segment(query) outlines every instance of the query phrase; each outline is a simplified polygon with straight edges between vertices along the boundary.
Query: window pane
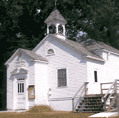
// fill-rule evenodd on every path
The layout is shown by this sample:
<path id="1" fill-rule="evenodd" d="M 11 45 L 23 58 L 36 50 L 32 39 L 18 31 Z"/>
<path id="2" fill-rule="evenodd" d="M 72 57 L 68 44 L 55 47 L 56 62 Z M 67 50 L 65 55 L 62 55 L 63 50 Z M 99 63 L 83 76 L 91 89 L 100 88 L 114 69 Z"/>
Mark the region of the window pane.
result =
<path id="1" fill-rule="evenodd" d="M 66 86 L 66 69 L 59 69 L 58 72 L 58 87 L 62 86 Z"/>
<path id="2" fill-rule="evenodd" d="M 21 92 L 21 82 L 20 84 L 20 94 Z"/>
<path id="3" fill-rule="evenodd" d="M 97 82 L 97 71 L 94 71 L 94 74 L 95 82 Z"/>
<path id="4" fill-rule="evenodd" d="M 18 84 L 18 94 L 19 92 L 19 82 Z"/>
<path id="5" fill-rule="evenodd" d="M 34 87 L 32 87 L 32 95 L 34 95 Z"/>
<path id="6" fill-rule="evenodd" d="M 22 92 L 24 92 L 24 83 L 22 83 Z"/>

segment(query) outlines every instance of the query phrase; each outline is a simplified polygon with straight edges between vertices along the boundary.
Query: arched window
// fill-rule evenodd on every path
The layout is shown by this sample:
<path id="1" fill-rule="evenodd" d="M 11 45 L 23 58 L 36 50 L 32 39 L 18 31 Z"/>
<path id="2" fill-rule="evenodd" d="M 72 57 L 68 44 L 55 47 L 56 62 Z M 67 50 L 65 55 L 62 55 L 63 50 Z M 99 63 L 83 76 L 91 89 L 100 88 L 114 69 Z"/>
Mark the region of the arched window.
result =
<path id="1" fill-rule="evenodd" d="M 63 26 L 60 24 L 58 27 L 58 33 L 63 34 Z"/>
<path id="2" fill-rule="evenodd" d="M 53 49 L 49 49 L 47 53 L 50 54 L 54 54 L 54 50 Z"/>
<path id="3" fill-rule="evenodd" d="M 56 28 L 54 24 L 51 24 L 49 27 L 49 33 L 53 34 L 56 33 Z"/>

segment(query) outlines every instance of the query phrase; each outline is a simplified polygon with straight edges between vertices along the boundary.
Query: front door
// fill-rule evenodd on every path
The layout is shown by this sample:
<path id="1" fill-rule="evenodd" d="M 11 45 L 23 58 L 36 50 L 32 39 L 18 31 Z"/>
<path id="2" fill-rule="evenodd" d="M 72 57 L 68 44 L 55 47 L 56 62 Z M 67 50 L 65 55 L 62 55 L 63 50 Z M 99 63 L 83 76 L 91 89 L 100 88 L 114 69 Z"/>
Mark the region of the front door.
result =
<path id="1" fill-rule="evenodd" d="M 17 109 L 25 109 L 25 88 L 24 90 L 25 86 L 24 78 L 19 78 L 21 79 L 17 79 Z"/>

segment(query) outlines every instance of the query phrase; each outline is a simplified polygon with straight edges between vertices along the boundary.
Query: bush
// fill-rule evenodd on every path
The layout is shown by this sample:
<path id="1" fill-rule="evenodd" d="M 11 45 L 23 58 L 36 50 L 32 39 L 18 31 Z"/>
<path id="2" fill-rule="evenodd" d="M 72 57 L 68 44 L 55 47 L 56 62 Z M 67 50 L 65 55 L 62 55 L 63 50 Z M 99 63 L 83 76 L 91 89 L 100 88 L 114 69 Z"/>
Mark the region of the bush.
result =
<path id="1" fill-rule="evenodd" d="M 33 108 L 30 108 L 28 112 L 35 112 L 39 113 L 44 112 L 52 112 L 53 111 L 51 107 L 46 105 L 42 105 L 38 106 L 34 106 Z"/>

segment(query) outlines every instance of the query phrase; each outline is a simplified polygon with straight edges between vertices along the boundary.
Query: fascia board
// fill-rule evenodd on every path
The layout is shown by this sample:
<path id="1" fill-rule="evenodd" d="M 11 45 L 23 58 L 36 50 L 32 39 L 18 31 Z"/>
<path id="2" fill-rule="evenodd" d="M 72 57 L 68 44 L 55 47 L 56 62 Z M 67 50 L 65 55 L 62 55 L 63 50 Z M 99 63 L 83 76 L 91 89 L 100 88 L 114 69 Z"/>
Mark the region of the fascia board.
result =
<path id="1" fill-rule="evenodd" d="M 49 34 L 44 38 L 43 39 L 40 43 L 38 43 L 34 49 L 31 51 L 34 51 L 35 52 L 40 45 L 48 38 L 50 34 Z"/>
<path id="2" fill-rule="evenodd" d="M 87 55 L 88 56 L 83 56 L 83 58 L 88 58 L 99 61 L 104 62 L 106 61 L 103 59 L 101 59 L 94 57 Z"/>
<path id="3" fill-rule="evenodd" d="M 18 52 L 20 49 L 21 48 L 17 49 L 13 55 L 6 61 L 4 65 L 7 66 L 8 64 L 14 57 Z"/>
<path id="4" fill-rule="evenodd" d="M 112 54 L 119 56 L 119 54 L 105 49 L 102 50 L 105 52 L 110 52 Z"/>
<path id="5" fill-rule="evenodd" d="M 34 58 L 32 57 L 26 53 L 22 50 L 21 49 L 20 47 L 18 50 L 17 48 L 17 50 L 8 60 L 5 64 L 7 67 L 8 64 L 15 56 L 20 50 L 22 52 L 28 57 Z"/>

